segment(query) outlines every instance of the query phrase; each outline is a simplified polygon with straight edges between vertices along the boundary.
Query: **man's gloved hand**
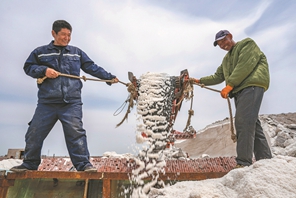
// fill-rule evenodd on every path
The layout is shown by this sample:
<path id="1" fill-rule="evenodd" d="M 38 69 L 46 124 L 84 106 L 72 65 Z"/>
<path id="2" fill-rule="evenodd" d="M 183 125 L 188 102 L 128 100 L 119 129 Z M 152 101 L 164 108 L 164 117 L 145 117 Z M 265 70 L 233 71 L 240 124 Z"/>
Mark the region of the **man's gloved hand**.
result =
<path id="1" fill-rule="evenodd" d="M 226 87 L 222 89 L 220 93 L 222 97 L 223 98 L 227 98 L 228 96 L 228 95 L 233 88 L 234 87 L 232 87 L 229 85 L 226 86 Z"/>
<path id="2" fill-rule="evenodd" d="M 198 83 L 199 85 L 200 81 L 199 79 L 191 78 L 190 77 L 190 81 L 193 82 Z"/>

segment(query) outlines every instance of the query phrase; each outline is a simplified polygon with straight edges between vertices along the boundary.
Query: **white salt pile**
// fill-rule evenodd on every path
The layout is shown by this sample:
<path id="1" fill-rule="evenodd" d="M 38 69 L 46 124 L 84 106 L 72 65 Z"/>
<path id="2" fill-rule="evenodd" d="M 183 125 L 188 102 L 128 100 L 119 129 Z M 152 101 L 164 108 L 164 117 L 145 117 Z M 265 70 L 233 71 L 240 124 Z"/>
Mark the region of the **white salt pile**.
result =
<path id="1" fill-rule="evenodd" d="M 108 151 L 104 153 L 102 158 L 119 158 L 119 159 L 123 158 L 128 159 L 132 158 L 132 159 L 134 158 L 133 154 L 128 153 L 122 154 L 117 154 L 116 152 L 112 151 Z"/>
<path id="2" fill-rule="evenodd" d="M 172 186 L 169 186 L 163 189 L 152 189 L 148 197 L 155 198 L 221 198 L 296 198 L 296 158 L 287 156 L 277 156 L 267 160 L 262 160 L 255 162 L 252 166 L 243 168 L 235 169 L 229 172 L 228 174 L 221 178 L 198 181 L 189 181 L 179 182 Z"/>
<path id="3" fill-rule="evenodd" d="M 20 159 L 7 159 L 0 161 L 0 170 L 9 170 L 11 167 L 20 165 L 21 163 L 22 165 L 22 160 Z"/>

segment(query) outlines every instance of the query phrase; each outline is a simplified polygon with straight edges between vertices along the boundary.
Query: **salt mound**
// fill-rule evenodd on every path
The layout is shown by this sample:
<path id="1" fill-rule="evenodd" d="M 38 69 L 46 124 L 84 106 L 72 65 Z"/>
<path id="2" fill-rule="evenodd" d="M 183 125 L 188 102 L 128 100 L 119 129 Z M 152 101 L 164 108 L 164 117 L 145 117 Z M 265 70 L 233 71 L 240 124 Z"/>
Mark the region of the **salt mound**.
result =
<path id="1" fill-rule="evenodd" d="M 0 170 L 8 170 L 14 166 L 17 166 L 22 164 L 23 160 L 19 159 L 4 159 L 6 160 L 2 160 L 0 163 Z"/>
<path id="2" fill-rule="evenodd" d="M 211 198 L 215 197 L 224 198 L 250 198 L 274 197 L 278 198 L 282 197 L 289 198 L 296 198 L 296 173 L 295 169 L 296 165 L 296 158 L 287 156 L 277 156 L 271 159 L 262 160 L 255 162 L 252 166 L 232 170 L 228 174 L 221 178 L 198 181 L 193 181 L 179 182 L 174 185 L 161 189 L 153 189 L 150 193 L 149 197 L 166 198 Z"/>

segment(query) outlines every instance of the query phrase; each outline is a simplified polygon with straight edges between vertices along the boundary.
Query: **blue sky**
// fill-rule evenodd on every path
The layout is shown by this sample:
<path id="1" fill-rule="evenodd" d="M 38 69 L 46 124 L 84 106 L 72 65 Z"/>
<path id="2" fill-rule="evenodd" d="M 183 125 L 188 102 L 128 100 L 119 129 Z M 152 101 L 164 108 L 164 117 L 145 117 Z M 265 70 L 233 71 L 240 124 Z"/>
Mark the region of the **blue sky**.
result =
<path id="1" fill-rule="evenodd" d="M 15 0 L 1 0 L 0 5 L 0 23 L 2 27 L 0 34 L 1 71 L 0 108 L 0 155 L 5 155 L 8 148 L 25 148 L 24 138 L 27 128 L 27 124 L 32 118 L 37 103 L 37 91 L 36 80 L 26 75 L 23 70 L 23 65 L 32 50 L 37 47 L 48 43 L 52 40 L 51 29 L 54 20 L 63 19 L 71 23 L 73 28 L 71 44 L 80 48 L 88 54 L 90 58 L 107 70 L 114 74 L 123 82 L 128 82 L 127 72 L 131 71 L 138 77 L 147 72 L 165 72 L 172 76 L 178 76 L 183 69 L 188 69 L 190 76 L 197 78 L 214 73 L 226 52 L 212 46 L 216 32 L 222 29 L 227 29 L 233 34 L 235 42 L 248 37 L 253 38 L 268 58 L 270 69 L 271 80 L 270 89 L 266 92 L 261 108 L 260 114 L 274 114 L 296 112 L 295 94 L 296 78 L 295 38 L 296 26 L 296 2 L 292 0 L 260 0 L 242 1 L 227 0 L 223 1 L 191 0 L 146 0 L 141 1 L 123 0 L 85 0 L 46 1 L 32 0 L 21 1 Z M 130 114 L 128 121 L 115 129 L 116 124 L 120 122 L 126 110 L 118 116 L 113 115 L 129 95 L 125 87 L 121 84 L 115 84 L 110 87 L 100 82 L 87 81 L 83 83 L 84 127 L 87 132 L 88 144 L 91 155 L 101 155 L 107 151 L 114 151 L 118 153 L 137 153 L 138 146 L 135 142 L 136 128 L 136 106 Z M 222 99 L 219 94 L 195 86 L 193 108 L 195 112 L 191 122 L 194 128 L 198 130 L 216 121 L 228 117 L 228 109 L 226 100 Z M 61 124 L 58 122 L 45 141 L 42 152 L 45 155 L 68 155 L 66 148 Z M 174 129 L 181 131 L 186 125 L 189 102 L 184 102 L 177 118 Z M 223 88 L 223 83 L 212 88 L 219 89 Z"/>

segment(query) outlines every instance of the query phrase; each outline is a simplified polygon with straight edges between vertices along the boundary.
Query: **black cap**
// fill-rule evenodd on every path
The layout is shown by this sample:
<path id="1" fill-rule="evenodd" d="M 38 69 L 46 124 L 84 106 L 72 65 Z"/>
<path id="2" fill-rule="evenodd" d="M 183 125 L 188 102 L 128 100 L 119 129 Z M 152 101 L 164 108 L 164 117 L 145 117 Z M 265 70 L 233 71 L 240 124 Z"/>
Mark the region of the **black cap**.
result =
<path id="1" fill-rule="evenodd" d="M 217 46 L 217 41 L 222 39 L 227 35 L 231 33 L 227 30 L 221 30 L 216 34 L 214 44 L 213 42 L 214 46 Z"/>

